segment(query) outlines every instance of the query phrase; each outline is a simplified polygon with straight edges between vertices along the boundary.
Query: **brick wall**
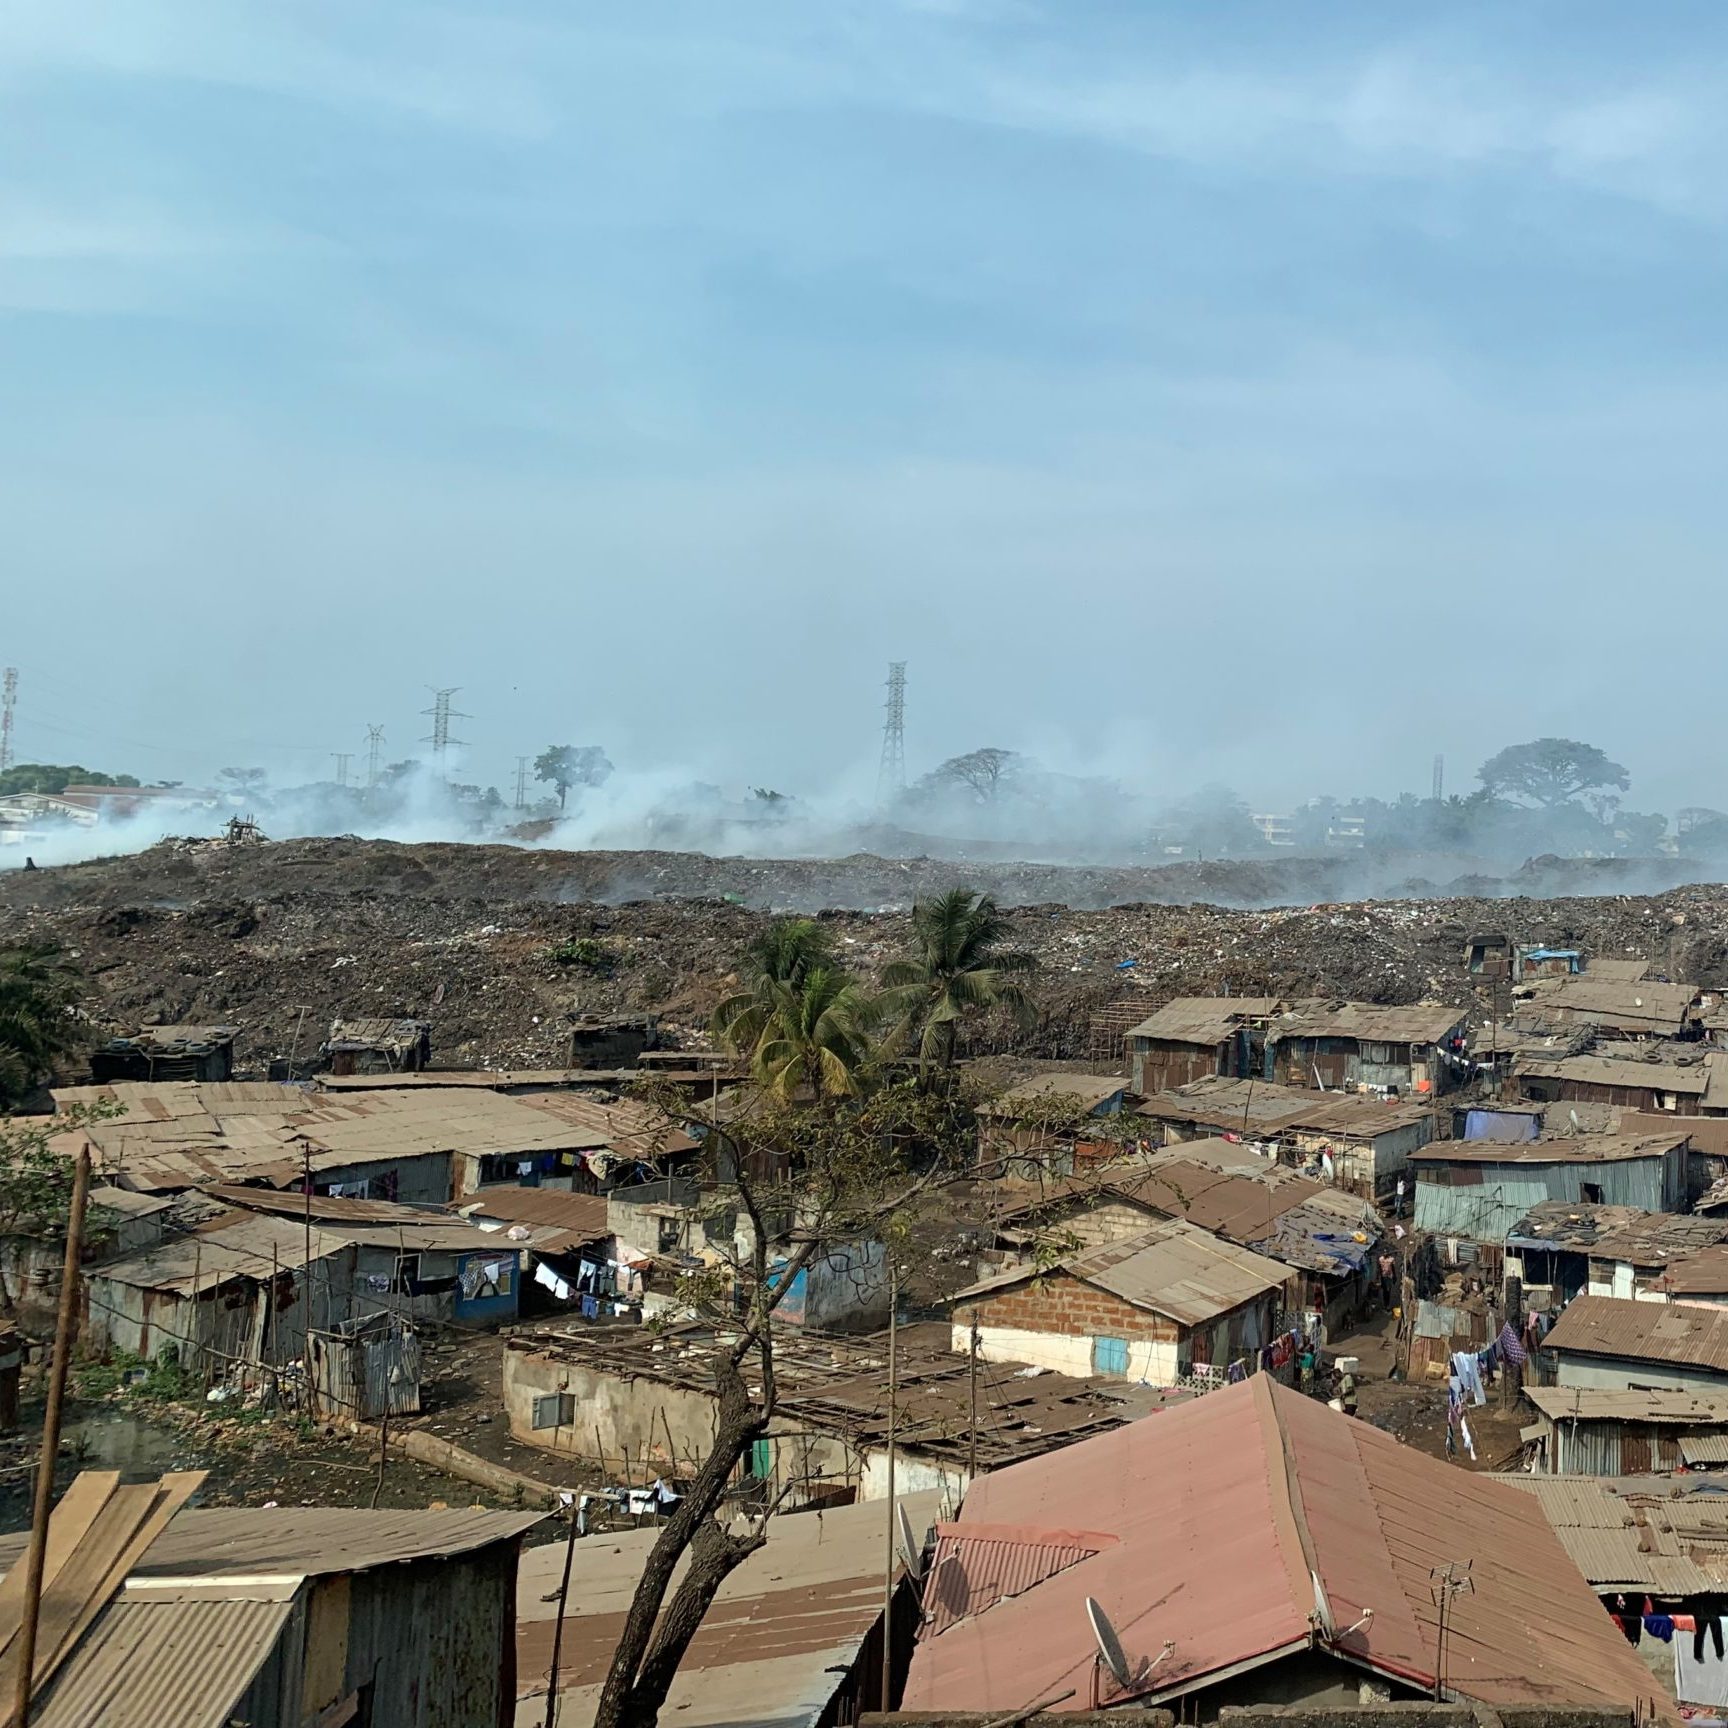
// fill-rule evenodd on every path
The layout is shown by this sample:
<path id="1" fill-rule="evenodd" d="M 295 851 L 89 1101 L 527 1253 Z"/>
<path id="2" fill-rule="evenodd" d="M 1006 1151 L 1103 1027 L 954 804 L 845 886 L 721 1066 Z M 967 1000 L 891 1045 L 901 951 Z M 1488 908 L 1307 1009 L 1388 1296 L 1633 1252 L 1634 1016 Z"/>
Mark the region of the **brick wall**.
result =
<path id="1" fill-rule="evenodd" d="M 1053 1273 L 1041 1279 L 987 1296 L 961 1310 L 955 1318 L 970 1325 L 975 1307 L 977 1322 L 981 1327 L 1085 1337 L 1102 1336 L 1138 1340 L 1175 1341 L 1180 1331 L 1173 1321 L 1148 1312 L 1063 1273 Z"/>

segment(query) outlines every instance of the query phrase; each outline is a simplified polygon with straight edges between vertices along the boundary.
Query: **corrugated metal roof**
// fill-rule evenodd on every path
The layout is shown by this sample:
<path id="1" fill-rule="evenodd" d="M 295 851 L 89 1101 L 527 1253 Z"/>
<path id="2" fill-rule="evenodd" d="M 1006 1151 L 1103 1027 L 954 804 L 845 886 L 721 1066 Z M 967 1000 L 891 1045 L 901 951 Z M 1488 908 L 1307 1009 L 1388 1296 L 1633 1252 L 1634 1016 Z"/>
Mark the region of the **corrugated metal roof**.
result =
<path id="1" fill-rule="evenodd" d="M 1661 1277 L 1662 1287 L 1675 1296 L 1712 1296 L 1728 1294 L 1728 1243 L 1721 1243 L 1674 1258 L 1668 1263 Z"/>
<path id="2" fill-rule="evenodd" d="M 1728 1308 L 1652 1302 L 1584 1295 L 1574 1299 L 1545 1338 L 1545 1347 L 1562 1353 L 1569 1351 L 1617 1358 L 1680 1364 L 1728 1374 Z"/>
<path id="3" fill-rule="evenodd" d="M 1591 1054 L 1552 1058 L 1527 1055 L 1516 1058 L 1512 1071 L 1514 1078 L 1544 1078 L 1598 1086 L 1653 1090 L 1701 1098 L 1709 1089 L 1715 1064 L 1702 1058 L 1689 1064 Z"/>
<path id="4" fill-rule="evenodd" d="M 485 1187 L 462 1201 L 461 1209 L 465 1215 L 493 1219 L 508 1224 L 518 1223 L 551 1226 L 587 1241 L 607 1234 L 607 1197 L 543 1188 L 527 1188 L 510 1184 Z"/>
<path id="5" fill-rule="evenodd" d="M 1527 1384 L 1522 1391 L 1533 1406 L 1552 1420 L 1575 1417 L 1581 1420 L 1617 1420 L 1662 1423 L 1728 1423 L 1728 1392 L 1713 1394 L 1679 1390 L 1598 1388 L 1572 1388 Z"/>
<path id="6" fill-rule="evenodd" d="M 1716 1591 L 1720 1586 L 1716 1562 L 1704 1556 L 1700 1544 L 1712 1545 L 1728 1538 L 1728 1496 L 1718 1492 L 1655 1494 L 1636 1486 L 1622 1487 L 1603 1478 L 1517 1475 L 1505 1477 L 1507 1483 L 1533 1497 L 1574 1564 L 1595 1589 L 1636 1588 L 1671 1597 Z"/>
<path id="7" fill-rule="evenodd" d="M 998 1117 L 1011 1117 L 1017 1108 L 1056 1098 L 1072 1098 L 1089 1108 L 1094 1108 L 1127 1091 L 1129 1083 L 1124 1077 L 1065 1071 L 1038 1074 L 1011 1087 L 979 1107 L 977 1114 Z"/>
<path id="8" fill-rule="evenodd" d="M 310 1256 L 306 1227 L 278 1217 L 237 1212 L 187 1235 L 173 1237 L 135 1254 L 88 1269 L 87 1277 L 149 1290 L 169 1290 L 184 1294 L 210 1289 L 237 1278 L 264 1281 L 281 1270 L 296 1268 L 341 1252 L 351 1239 L 314 1226 L 310 1233 Z"/>
<path id="9" fill-rule="evenodd" d="M 1171 1000 L 1147 1019 L 1128 1029 L 1125 1037 L 1143 1037 L 1173 1042 L 1212 1045 L 1222 1042 L 1246 1021 L 1266 1019 L 1282 1007 L 1281 999 L 1241 997 L 1182 997 Z"/>
<path id="10" fill-rule="evenodd" d="M 292 1601 L 220 1600 L 145 1603 L 123 1597 L 107 1606 L 78 1646 L 74 1655 L 32 1710 L 31 1722 L 40 1728 L 223 1728 L 272 1650 L 294 1610 Z"/>
<path id="11" fill-rule="evenodd" d="M 1628 1030 L 1679 1030 L 1700 994 L 1693 985 L 1621 980 L 1586 975 L 1564 978 L 1538 987 L 1537 999 L 1543 1013 L 1562 1018 L 1572 1018 Z"/>
<path id="12" fill-rule="evenodd" d="M 1683 1435 L 1678 1442 L 1682 1461 L 1689 1467 L 1728 1464 L 1728 1431 Z"/>
<path id="13" fill-rule="evenodd" d="M 817 1722 L 856 1664 L 864 1641 L 879 1621 L 883 1596 L 883 1507 L 874 1503 L 769 1518 L 766 1544 L 729 1574 L 683 1659 L 659 1717 L 684 1728 L 769 1724 L 777 1728 L 799 1728 Z M 592 1721 L 600 1687 L 656 1531 L 644 1530 L 586 1540 L 571 1582 L 560 1650 L 559 1728 L 582 1728 Z M 525 1552 L 518 1572 L 518 1723 L 543 1722 L 563 1550 L 561 1543 Z M 922 1538 L 940 1511 L 939 1494 L 900 1496 L 917 1537 Z"/>
<path id="14" fill-rule="evenodd" d="M 1335 1004 L 1303 1004 L 1294 1014 L 1273 1023 L 1268 1038 L 1279 1041 L 1322 1037 L 1397 1044 L 1437 1044 L 1466 1023 L 1468 1012 L 1440 1003 L 1396 1006 L 1346 1002 Z"/>
<path id="15" fill-rule="evenodd" d="M 1567 1163 L 1602 1163 L 1665 1157 L 1687 1143 L 1688 1133 L 1683 1126 L 1658 1134 L 1583 1134 L 1521 1142 L 1465 1141 L 1435 1142 L 1409 1154 L 1411 1163 L 1461 1164 L 1532 1165 Z"/>
<path id="16" fill-rule="evenodd" d="M 1433 1119 L 1433 1112 L 1417 1104 L 1387 1102 L 1361 1095 L 1326 1092 L 1257 1080 L 1252 1081 L 1213 1076 L 1201 1078 L 1176 1089 L 1142 1098 L 1134 1107 L 1137 1114 L 1171 1122 L 1192 1123 L 1262 1138 L 1299 1130 L 1331 1134 L 1348 1139 L 1369 1139 Z"/>
<path id="17" fill-rule="evenodd" d="M 937 1525 L 935 1548 L 925 1580 L 923 1601 L 929 1637 L 934 1637 L 963 1620 L 1027 1590 L 1118 1542 L 1112 1533 L 1070 1532 L 948 1523 Z"/>
<path id="18" fill-rule="evenodd" d="M 1623 983 L 1639 981 L 1646 977 L 1651 967 L 1649 959 L 1605 958 L 1590 957 L 1586 965 L 1586 977 L 1591 980 Z"/>
<path id="19" fill-rule="evenodd" d="M 526 1091 L 514 1095 L 514 1102 L 546 1115 L 584 1135 L 584 1145 L 607 1148 L 621 1155 L 650 1161 L 690 1153 L 699 1143 L 652 1106 L 624 1097 L 606 1103 L 589 1093 L 565 1088 L 539 1092 Z"/>
<path id="20" fill-rule="evenodd" d="M 1289 1269 L 1181 1219 L 1170 1219 L 1135 1237 L 1090 1251 L 1064 1263 L 1064 1270 L 1076 1278 L 1104 1289 L 1133 1304 L 1191 1325 L 1206 1322 L 1287 1283 Z"/>
<path id="21" fill-rule="evenodd" d="M 1648 1213 L 1600 1235 L 1592 1253 L 1603 1259 L 1625 1260 L 1637 1265 L 1659 1266 L 1728 1240 L 1728 1220 L 1692 1215 Z"/>
<path id="22" fill-rule="evenodd" d="M 1131 1663 L 1150 1662 L 1167 1642 L 1175 1647 L 1136 1689 L 1145 1702 L 1178 1695 L 1223 1674 L 1309 1648 L 1313 1571 L 1322 1581 L 1348 1660 L 1422 1689 L 1434 1683 L 1437 1634 L 1431 1568 L 1473 1559 L 1474 1592 L 1456 1596 L 1448 1610 L 1447 1684 L 1465 1697 L 1497 1704 L 1625 1704 L 1655 1691 L 1654 1681 L 1568 1560 L 1538 1507 L 1493 1477 L 1463 1472 L 1261 1376 L 1044 1458 L 988 1475 L 971 1486 L 959 1525 L 1104 1526 L 1121 1541 L 917 1645 L 902 1709 L 1009 1711 L 1073 1685 L 1085 1697 L 1096 1657 L 1082 1602 L 1094 1596 L 1113 1620 Z"/>

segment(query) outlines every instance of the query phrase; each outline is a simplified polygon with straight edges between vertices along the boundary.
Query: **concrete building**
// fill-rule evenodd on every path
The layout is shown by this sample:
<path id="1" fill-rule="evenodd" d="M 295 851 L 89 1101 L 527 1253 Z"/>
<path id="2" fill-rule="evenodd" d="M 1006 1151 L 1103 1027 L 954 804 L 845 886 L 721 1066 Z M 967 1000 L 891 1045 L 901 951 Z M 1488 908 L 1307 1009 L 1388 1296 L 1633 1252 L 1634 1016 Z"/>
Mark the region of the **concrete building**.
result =
<path id="1" fill-rule="evenodd" d="M 1181 1220 L 1168 1218 L 1133 1237 L 1071 1256 L 1042 1271 L 1033 1265 L 1010 1268 L 960 1291 L 952 1298 L 955 1349 L 964 1348 L 975 1326 L 981 1355 L 988 1361 L 1031 1363 L 1079 1378 L 1125 1379 L 1162 1387 L 1173 1387 L 1197 1368 L 1224 1369 L 1271 1344 L 1290 1269 Z"/>

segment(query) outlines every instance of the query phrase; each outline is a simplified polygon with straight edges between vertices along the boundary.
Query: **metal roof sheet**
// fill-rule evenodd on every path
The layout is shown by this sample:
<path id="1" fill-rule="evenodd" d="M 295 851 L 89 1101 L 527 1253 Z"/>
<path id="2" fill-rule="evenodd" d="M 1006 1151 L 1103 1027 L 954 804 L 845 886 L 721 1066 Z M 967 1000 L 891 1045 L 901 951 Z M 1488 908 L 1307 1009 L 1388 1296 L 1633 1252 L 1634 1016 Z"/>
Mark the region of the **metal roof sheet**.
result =
<path id="1" fill-rule="evenodd" d="M 1273 1137 L 1282 1132 L 1313 1131 L 1350 1139 L 1369 1139 L 1433 1119 L 1433 1110 L 1406 1102 L 1388 1102 L 1360 1095 L 1325 1092 L 1258 1080 L 1205 1077 L 1173 1090 L 1144 1097 L 1134 1107 L 1137 1114 L 1167 1121 L 1190 1123 L 1260 1137 Z"/>
<path id="2" fill-rule="evenodd" d="M 1266 1019 L 1283 1007 L 1279 998 L 1221 997 L 1180 997 L 1171 1000 L 1145 1020 L 1129 1028 L 1126 1037 L 1142 1037 L 1173 1042 L 1212 1045 L 1222 1042 L 1246 1021 Z"/>
<path id="3" fill-rule="evenodd" d="M 1497 1704 L 1625 1704 L 1655 1691 L 1654 1681 L 1567 1559 L 1539 1507 L 1493 1477 L 1463 1472 L 1260 1375 L 1050 1457 L 996 1472 L 971 1485 L 959 1526 L 1106 1527 L 1120 1542 L 919 1642 L 901 1708 L 910 1711 L 1008 1711 L 1071 1686 L 1086 1695 L 1096 1654 L 1082 1603 L 1093 1596 L 1112 1618 L 1132 1663 L 1174 1647 L 1137 1690 L 1145 1702 L 1178 1695 L 1209 1679 L 1308 1648 L 1314 1600 L 1309 1572 L 1321 1579 L 1347 1660 L 1425 1689 L 1434 1683 L 1437 1635 L 1431 1568 L 1472 1560 L 1475 1589 L 1448 1607 L 1447 1684 L 1465 1697 Z"/>
<path id="4" fill-rule="evenodd" d="M 1659 1134 L 1579 1134 L 1532 1141 L 1436 1141 L 1408 1154 L 1411 1163 L 1535 1165 L 1566 1163 L 1595 1163 L 1664 1158 L 1687 1143 L 1689 1137 L 1683 1125 Z"/>
<path id="5" fill-rule="evenodd" d="M 462 1200 L 460 1210 L 469 1217 L 494 1219 L 506 1224 L 551 1225 L 588 1241 L 608 1234 L 608 1204 L 606 1196 L 512 1185 L 489 1186 Z"/>
<path id="6" fill-rule="evenodd" d="M 1580 1420 L 1616 1420 L 1680 1424 L 1728 1424 L 1728 1392 L 1716 1394 L 1679 1390 L 1598 1388 L 1572 1388 L 1528 1384 L 1523 1387 L 1524 1395 L 1537 1410 L 1552 1420 L 1575 1417 Z"/>
<path id="7" fill-rule="evenodd" d="M 1018 1595 L 1118 1542 L 1114 1534 L 946 1523 L 937 1526 L 936 1541 L 924 1584 L 923 1601 L 929 1637 L 936 1637 L 954 1625 L 1004 1600 Z"/>
<path id="8" fill-rule="evenodd" d="M 1652 1090 L 1702 1098 L 1710 1092 L 1726 1052 L 1715 1055 L 1701 1053 L 1695 1062 L 1678 1062 L 1590 1053 L 1552 1058 L 1524 1054 L 1514 1061 L 1512 1072 L 1515 1079 L 1530 1078 L 1552 1079 L 1596 1086 Z"/>
<path id="9" fill-rule="evenodd" d="M 202 1226 L 188 1234 L 171 1237 L 140 1252 L 88 1268 L 87 1279 L 186 1294 L 214 1288 L 238 1278 L 264 1282 L 282 1270 L 296 1268 L 341 1252 L 352 1239 L 314 1226 L 309 1235 L 304 1225 L 262 1214 L 230 1213 L 213 1225 Z"/>
<path id="10" fill-rule="evenodd" d="M 1679 1448 L 1682 1460 L 1688 1467 L 1728 1464 L 1728 1430 L 1720 1432 L 1688 1434 L 1680 1437 Z"/>
<path id="11" fill-rule="evenodd" d="M 1127 1091 L 1129 1083 L 1124 1077 L 1064 1071 L 1038 1074 L 1010 1087 L 978 1108 L 979 1115 L 1012 1116 L 1015 1108 L 1054 1098 L 1075 1098 L 1086 1106 L 1094 1108 Z"/>
<path id="12" fill-rule="evenodd" d="M 30 1714 L 37 1728 L 168 1728 L 223 1728 L 273 1649 L 295 1608 L 290 1600 L 244 1600 L 146 1602 L 121 1597 L 105 1608 Z"/>
<path id="13" fill-rule="evenodd" d="M 725 1578 L 675 1677 L 660 1718 L 684 1728 L 742 1728 L 743 1724 L 806 1728 L 817 1721 L 846 1681 L 882 1611 L 884 1545 L 881 1503 L 871 1503 L 769 1518 L 767 1542 Z M 582 1728 L 592 1721 L 598 1693 L 642 1569 L 658 1532 L 647 1530 L 591 1538 L 580 1546 L 581 1562 L 572 1575 L 559 1655 L 560 1688 L 557 1717 L 560 1728 Z M 563 1559 L 562 1543 L 524 1553 L 518 1571 L 518 1722 L 538 1724 L 544 1719 L 556 1609 L 545 1598 L 556 1596 Z M 938 1493 L 900 1496 L 916 1536 L 923 1537 L 939 1512 Z"/>
<path id="14" fill-rule="evenodd" d="M 1676 1363 L 1728 1374 L 1728 1308 L 1581 1295 L 1570 1304 L 1545 1339 L 1545 1348 L 1563 1353 L 1569 1351 L 1624 1359 Z"/>
<path id="15" fill-rule="evenodd" d="M 1468 1012 L 1446 1004 L 1432 1003 L 1398 1006 L 1345 1002 L 1334 1004 L 1301 1004 L 1292 1015 L 1273 1022 L 1269 1032 L 1269 1040 L 1305 1039 L 1322 1037 L 1397 1044 L 1436 1044 L 1464 1026 Z"/>
<path id="16" fill-rule="evenodd" d="M 1058 1271 L 1105 1290 L 1139 1307 L 1189 1325 L 1207 1322 L 1285 1284 L 1291 1275 L 1286 1267 L 1180 1219 L 1171 1217 L 1126 1240 L 1092 1249 L 1061 1262 Z M 1028 1265 L 977 1283 L 953 1297 L 954 1303 L 1048 1274 Z"/>
<path id="17" fill-rule="evenodd" d="M 1603 1233 L 1593 1248 L 1593 1256 L 1605 1259 L 1625 1260 L 1638 1265 L 1664 1265 L 1681 1256 L 1691 1256 L 1728 1239 L 1728 1221 L 1705 1216 L 1662 1213 L 1644 1213 L 1620 1227 Z"/>
<path id="18" fill-rule="evenodd" d="M 1562 978 L 1540 987 L 1537 998 L 1543 1012 L 1561 1018 L 1573 1018 L 1629 1030 L 1678 1030 L 1699 998 L 1699 991 L 1692 985 L 1620 980 L 1586 975 Z"/>
<path id="19" fill-rule="evenodd" d="M 563 1088 L 540 1092 L 524 1091 L 512 1095 L 514 1102 L 550 1117 L 583 1135 L 583 1145 L 608 1148 L 622 1156 L 650 1161 L 687 1154 L 700 1144 L 653 1106 L 628 1097 L 605 1102 L 586 1092 Z"/>

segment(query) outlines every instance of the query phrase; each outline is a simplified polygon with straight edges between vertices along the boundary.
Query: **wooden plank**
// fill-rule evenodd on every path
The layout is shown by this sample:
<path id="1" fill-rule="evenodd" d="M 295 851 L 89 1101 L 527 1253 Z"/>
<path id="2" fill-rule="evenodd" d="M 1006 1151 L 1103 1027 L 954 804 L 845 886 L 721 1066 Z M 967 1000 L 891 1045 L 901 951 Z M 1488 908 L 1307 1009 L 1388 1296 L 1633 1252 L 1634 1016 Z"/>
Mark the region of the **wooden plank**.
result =
<path id="1" fill-rule="evenodd" d="M 89 1595 L 62 1638 L 52 1650 L 39 1642 L 39 1654 L 32 1686 L 33 1695 L 46 1685 L 91 1625 L 118 1592 L 127 1577 L 178 1512 L 207 1478 L 207 1471 L 167 1473 L 153 1489 L 153 1501 L 120 1552 L 114 1558 L 98 1586 Z"/>
<path id="2" fill-rule="evenodd" d="M 119 1471 L 82 1471 L 54 1506 L 50 1518 L 43 1581 L 44 1591 L 52 1583 L 77 1545 L 81 1542 L 121 1482 Z M 0 1582 L 0 1658 L 12 1646 L 21 1631 L 28 1549 Z"/>

